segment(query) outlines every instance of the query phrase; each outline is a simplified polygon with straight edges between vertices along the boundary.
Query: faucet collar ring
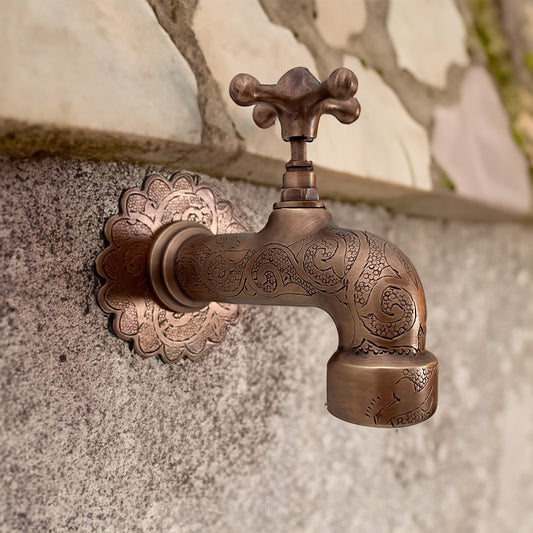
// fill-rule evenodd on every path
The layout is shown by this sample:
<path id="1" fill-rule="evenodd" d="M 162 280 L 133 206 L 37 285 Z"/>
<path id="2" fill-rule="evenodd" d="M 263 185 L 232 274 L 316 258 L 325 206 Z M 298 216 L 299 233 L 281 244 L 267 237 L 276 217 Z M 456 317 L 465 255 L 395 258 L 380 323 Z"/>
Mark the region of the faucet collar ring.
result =
<path id="1" fill-rule="evenodd" d="M 214 235 L 209 229 L 199 223 L 186 221 L 178 221 L 165 226 L 157 233 L 148 253 L 147 262 L 148 275 L 153 292 L 161 304 L 172 311 L 179 313 L 188 313 L 196 311 L 208 305 L 210 303 L 192 299 L 183 292 L 177 283 L 174 276 L 174 259 L 178 250 L 187 239 L 196 236 Z"/>

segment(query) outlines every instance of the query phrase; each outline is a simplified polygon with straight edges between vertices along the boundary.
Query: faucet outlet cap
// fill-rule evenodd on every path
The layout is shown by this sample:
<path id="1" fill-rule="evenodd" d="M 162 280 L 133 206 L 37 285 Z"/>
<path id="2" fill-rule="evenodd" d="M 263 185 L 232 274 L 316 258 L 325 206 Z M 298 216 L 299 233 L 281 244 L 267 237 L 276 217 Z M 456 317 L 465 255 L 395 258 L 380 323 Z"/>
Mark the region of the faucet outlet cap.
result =
<path id="1" fill-rule="evenodd" d="M 347 352 L 337 351 L 329 360 L 327 368 L 327 407 L 329 412 L 342 420 L 361 425 L 376 427 L 398 427 L 412 425 L 425 421 L 435 412 L 437 404 L 438 365 L 436 357 L 430 352 L 426 351 L 417 355 L 398 356 L 360 355 Z"/>

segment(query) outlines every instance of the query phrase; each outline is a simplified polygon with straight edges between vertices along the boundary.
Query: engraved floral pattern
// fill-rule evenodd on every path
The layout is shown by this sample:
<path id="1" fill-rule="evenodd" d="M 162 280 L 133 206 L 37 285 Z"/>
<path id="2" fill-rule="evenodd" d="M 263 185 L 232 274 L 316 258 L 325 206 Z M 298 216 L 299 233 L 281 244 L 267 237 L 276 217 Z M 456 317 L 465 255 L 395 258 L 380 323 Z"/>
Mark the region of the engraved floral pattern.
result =
<path id="1" fill-rule="evenodd" d="M 165 362 L 176 362 L 185 357 L 197 360 L 211 347 L 225 339 L 227 327 L 240 319 L 238 305 L 212 302 L 207 306 L 193 313 L 175 313 L 158 305 L 149 286 L 146 268 L 147 255 L 155 232 L 165 225 L 182 220 L 197 222 L 207 226 L 214 234 L 244 232 L 245 228 L 234 216 L 231 204 L 217 198 L 209 188 L 198 185 L 198 177 L 188 173 L 176 173 L 167 178 L 161 175 L 150 176 L 146 181 L 143 189 L 131 189 L 125 193 L 120 202 L 120 213 L 110 218 L 105 226 L 105 234 L 110 244 L 99 256 L 96 263 L 98 272 L 106 281 L 98 296 L 100 305 L 104 311 L 114 314 L 113 329 L 120 338 L 133 341 L 135 350 L 144 357 L 159 355 Z"/>
<path id="2" fill-rule="evenodd" d="M 307 305 L 321 306 L 320 295 L 332 294 L 344 308 L 343 315 L 352 317 L 355 345 L 346 348 L 360 355 L 376 355 L 395 354 L 405 356 L 415 356 L 425 350 L 425 301 L 418 275 L 409 261 L 399 250 L 380 237 L 369 233 L 332 226 L 318 234 L 287 244 L 272 242 L 255 249 L 241 245 L 240 236 L 235 236 L 194 244 L 187 250 L 180 251 L 176 258 L 175 274 L 179 283 L 187 286 L 190 294 L 200 300 L 209 299 L 246 302 L 256 302 L 263 298 L 275 300 L 289 295 L 306 296 L 310 298 Z"/>
<path id="3" fill-rule="evenodd" d="M 179 283 L 187 286 L 190 295 L 200 300 L 214 299 L 243 303 L 284 304 L 317 306 L 328 311 L 344 335 L 344 343 L 339 345 L 339 351 L 373 362 L 383 362 L 374 368 L 381 377 L 376 391 L 369 384 L 368 391 L 360 394 L 368 403 L 364 412 L 368 425 L 397 427 L 417 423 L 430 417 L 436 409 L 438 365 L 431 356 L 421 362 L 425 355 L 425 298 L 421 283 L 412 264 L 400 250 L 382 238 L 367 232 L 328 226 L 309 235 L 301 234 L 282 243 L 277 235 L 266 234 L 256 247 L 249 235 L 236 235 L 202 239 L 177 252 L 174 272 Z"/>

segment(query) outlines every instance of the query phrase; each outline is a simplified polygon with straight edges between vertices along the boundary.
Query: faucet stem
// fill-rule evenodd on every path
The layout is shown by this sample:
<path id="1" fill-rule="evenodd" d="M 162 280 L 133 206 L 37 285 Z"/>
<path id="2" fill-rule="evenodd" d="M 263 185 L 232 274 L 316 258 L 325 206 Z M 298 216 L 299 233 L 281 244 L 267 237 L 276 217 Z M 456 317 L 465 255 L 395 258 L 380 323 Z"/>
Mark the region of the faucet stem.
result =
<path id="1" fill-rule="evenodd" d="M 281 193 L 281 202 L 275 204 L 274 208 L 293 207 L 318 207 L 323 208 L 324 204 L 320 201 L 316 185 L 316 174 L 315 174 L 312 161 L 307 160 L 307 138 L 302 136 L 290 138 L 291 152 L 291 158 L 285 165 L 286 171 L 283 176 L 283 187 Z"/>

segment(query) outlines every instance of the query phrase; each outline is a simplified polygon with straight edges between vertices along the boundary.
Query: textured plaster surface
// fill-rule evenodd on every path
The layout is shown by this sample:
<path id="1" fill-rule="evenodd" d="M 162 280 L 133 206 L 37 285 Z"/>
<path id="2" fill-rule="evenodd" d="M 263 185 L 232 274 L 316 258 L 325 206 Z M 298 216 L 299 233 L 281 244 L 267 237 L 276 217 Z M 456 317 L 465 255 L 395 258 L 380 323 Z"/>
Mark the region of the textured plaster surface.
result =
<path id="1" fill-rule="evenodd" d="M 94 271 L 94 260 L 105 245 L 101 230 L 106 219 L 116 212 L 121 191 L 139 186 L 148 170 L 124 164 L 47 159 L 2 161 L 0 201 L 0 328 L 0 388 L 2 399 L 0 422 L 0 531 L 116 531 L 223 532 L 410 533 L 441 532 L 528 533 L 533 529 L 533 421 L 533 306 L 533 235 L 531 227 L 432 221 L 390 215 L 382 209 L 331 202 L 329 207 L 339 225 L 370 230 L 391 239 L 411 257 L 423 281 L 428 302 L 428 346 L 440 359 L 439 407 L 434 417 L 424 424 L 399 430 L 379 430 L 347 424 L 330 416 L 324 407 L 326 363 L 337 342 L 332 322 L 321 310 L 247 306 L 240 323 L 231 330 L 226 341 L 198 362 L 172 366 L 138 357 L 108 330 L 108 319 L 94 300 L 101 283 Z M 218 187 L 253 231 L 261 228 L 279 192 L 246 184 L 203 178 Z"/>
<path id="2" fill-rule="evenodd" d="M 196 143 L 200 141 L 202 124 L 197 102 L 196 80 L 189 66 L 162 29 L 145 0 L 127 0 L 83 2 L 72 3 L 67 0 L 51 0 L 45 3 L 26 0 L 5 0 L 1 7 L 0 57 L 1 71 L 0 117 L 30 122 L 133 134 Z"/>
<path id="3" fill-rule="evenodd" d="M 520 211 L 528 211 L 532 204 L 530 180 L 527 160 L 512 138 L 509 119 L 504 110 L 494 83 L 485 70 L 480 67 L 471 67 L 462 84 L 460 101 L 454 106 L 437 108 L 435 112 L 435 122 L 432 143 L 432 149 L 437 161 L 449 175 L 459 191 L 463 196 L 482 199 L 486 202 Z"/>
<path id="4" fill-rule="evenodd" d="M 454 0 L 411 0 L 407 2 L 395 1 L 390 2 L 387 21 L 388 30 L 395 49 L 399 66 L 410 71 L 422 82 L 445 89 L 447 78 L 447 72 L 451 64 L 466 65 L 468 61 L 465 44 L 466 34 L 465 25 L 455 4 Z"/>

